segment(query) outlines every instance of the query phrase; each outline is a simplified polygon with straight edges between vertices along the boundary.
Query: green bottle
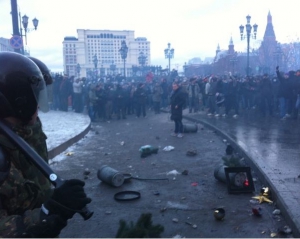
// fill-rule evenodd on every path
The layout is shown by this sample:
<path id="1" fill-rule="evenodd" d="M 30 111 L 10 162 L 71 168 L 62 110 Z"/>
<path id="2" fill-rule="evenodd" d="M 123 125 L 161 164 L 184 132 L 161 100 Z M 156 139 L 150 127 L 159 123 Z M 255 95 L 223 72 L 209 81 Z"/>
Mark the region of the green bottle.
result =
<path id="1" fill-rule="evenodd" d="M 139 150 L 141 154 L 141 158 L 144 158 L 154 153 L 155 154 L 159 153 L 158 152 L 158 149 L 160 148 L 149 145 L 144 145 L 146 146 L 142 146 Z"/>

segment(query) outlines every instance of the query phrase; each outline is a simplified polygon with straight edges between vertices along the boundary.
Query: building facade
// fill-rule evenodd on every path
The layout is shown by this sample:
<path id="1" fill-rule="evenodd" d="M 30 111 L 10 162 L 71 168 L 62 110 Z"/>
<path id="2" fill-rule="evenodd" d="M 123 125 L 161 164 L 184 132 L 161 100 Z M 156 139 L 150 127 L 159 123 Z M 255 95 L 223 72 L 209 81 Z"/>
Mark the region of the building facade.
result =
<path id="1" fill-rule="evenodd" d="M 92 74 L 99 76 L 120 74 L 123 75 L 124 71 L 124 62 L 119 51 L 121 47 L 121 42 L 125 41 L 128 48 L 127 57 L 125 61 L 125 76 L 132 76 L 132 66 L 139 65 L 138 57 L 142 52 L 146 57 L 145 65 L 151 65 L 151 52 L 150 43 L 147 38 L 141 37 L 135 38 L 134 31 L 124 30 L 125 31 L 105 30 L 95 30 L 77 29 L 77 37 L 65 37 L 63 43 L 63 56 L 64 72 L 69 75 L 84 77 L 86 77 Z M 97 55 L 98 64 L 94 65 L 94 59 Z"/>
<path id="2" fill-rule="evenodd" d="M 15 50 L 11 47 L 10 43 L 10 40 L 6 38 L 0 37 L 0 52 L 7 51 L 13 51 Z"/>

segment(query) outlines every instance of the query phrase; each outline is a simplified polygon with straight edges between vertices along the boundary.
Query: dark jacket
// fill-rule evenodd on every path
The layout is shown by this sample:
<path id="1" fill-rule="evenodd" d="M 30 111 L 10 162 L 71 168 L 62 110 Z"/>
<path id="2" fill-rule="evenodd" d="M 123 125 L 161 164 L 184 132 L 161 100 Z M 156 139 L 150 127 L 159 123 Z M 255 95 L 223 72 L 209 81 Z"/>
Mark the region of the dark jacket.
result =
<path id="1" fill-rule="evenodd" d="M 291 83 L 289 78 L 285 78 L 281 75 L 279 71 L 276 71 L 277 77 L 280 83 L 279 84 L 278 95 L 279 99 L 281 97 L 285 97 L 283 98 L 289 99 L 292 92 L 292 90 Z"/>
<path id="2" fill-rule="evenodd" d="M 180 86 L 177 90 L 173 91 L 172 92 L 170 97 L 171 111 L 171 120 L 182 120 L 182 116 L 183 106 L 185 103 L 185 97 L 186 99 L 184 92 L 183 92 L 181 87 Z"/>

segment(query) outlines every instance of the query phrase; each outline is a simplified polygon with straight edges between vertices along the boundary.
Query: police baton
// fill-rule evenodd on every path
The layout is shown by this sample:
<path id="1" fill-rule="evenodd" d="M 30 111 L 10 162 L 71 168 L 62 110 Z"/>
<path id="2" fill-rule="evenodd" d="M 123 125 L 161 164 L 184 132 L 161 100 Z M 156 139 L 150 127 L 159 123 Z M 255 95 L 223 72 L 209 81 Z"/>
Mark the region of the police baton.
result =
<path id="1" fill-rule="evenodd" d="M 11 129 L 1 120 L 0 121 L 0 130 L 15 144 L 28 159 L 30 159 L 33 164 L 46 176 L 55 187 L 58 187 L 62 185 L 64 181 L 56 174 L 44 160 L 41 156 L 36 153 L 26 142 Z M 86 207 L 82 208 L 79 213 L 83 218 L 84 220 L 88 220 L 94 214 Z"/>

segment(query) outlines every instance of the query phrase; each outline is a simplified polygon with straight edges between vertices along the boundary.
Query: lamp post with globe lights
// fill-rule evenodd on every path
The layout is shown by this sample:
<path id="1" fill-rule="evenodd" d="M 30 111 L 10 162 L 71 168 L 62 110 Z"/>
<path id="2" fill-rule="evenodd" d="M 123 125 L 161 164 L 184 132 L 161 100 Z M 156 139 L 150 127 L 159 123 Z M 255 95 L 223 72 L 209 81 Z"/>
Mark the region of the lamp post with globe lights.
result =
<path id="1" fill-rule="evenodd" d="M 124 64 L 124 77 L 126 77 L 126 61 L 128 50 L 128 48 L 124 39 L 121 43 L 121 49 L 120 47 L 119 51 L 121 55 L 122 60 L 123 58 Z"/>
<path id="2" fill-rule="evenodd" d="M 168 74 L 170 75 L 170 64 L 171 60 L 174 56 L 174 51 L 173 47 L 172 49 L 170 48 L 171 44 L 169 42 L 168 45 L 168 49 L 167 47 L 164 51 L 166 60 L 167 58 L 169 62 L 168 61 L 169 65 L 168 66 L 169 70 Z"/>
<path id="3" fill-rule="evenodd" d="M 250 24 L 251 16 L 249 15 L 246 16 L 247 22 L 245 26 L 242 25 L 239 27 L 240 31 L 241 40 L 247 39 L 247 70 L 246 68 L 247 78 L 249 75 L 249 56 L 250 38 L 253 37 L 251 38 L 256 39 L 257 29 L 258 25 L 256 24 L 253 25 L 253 26 Z M 244 35 L 244 29 L 246 26 L 246 35 Z M 252 30 L 252 26 L 253 28 L 253 35 L 251 34 Z"/>

